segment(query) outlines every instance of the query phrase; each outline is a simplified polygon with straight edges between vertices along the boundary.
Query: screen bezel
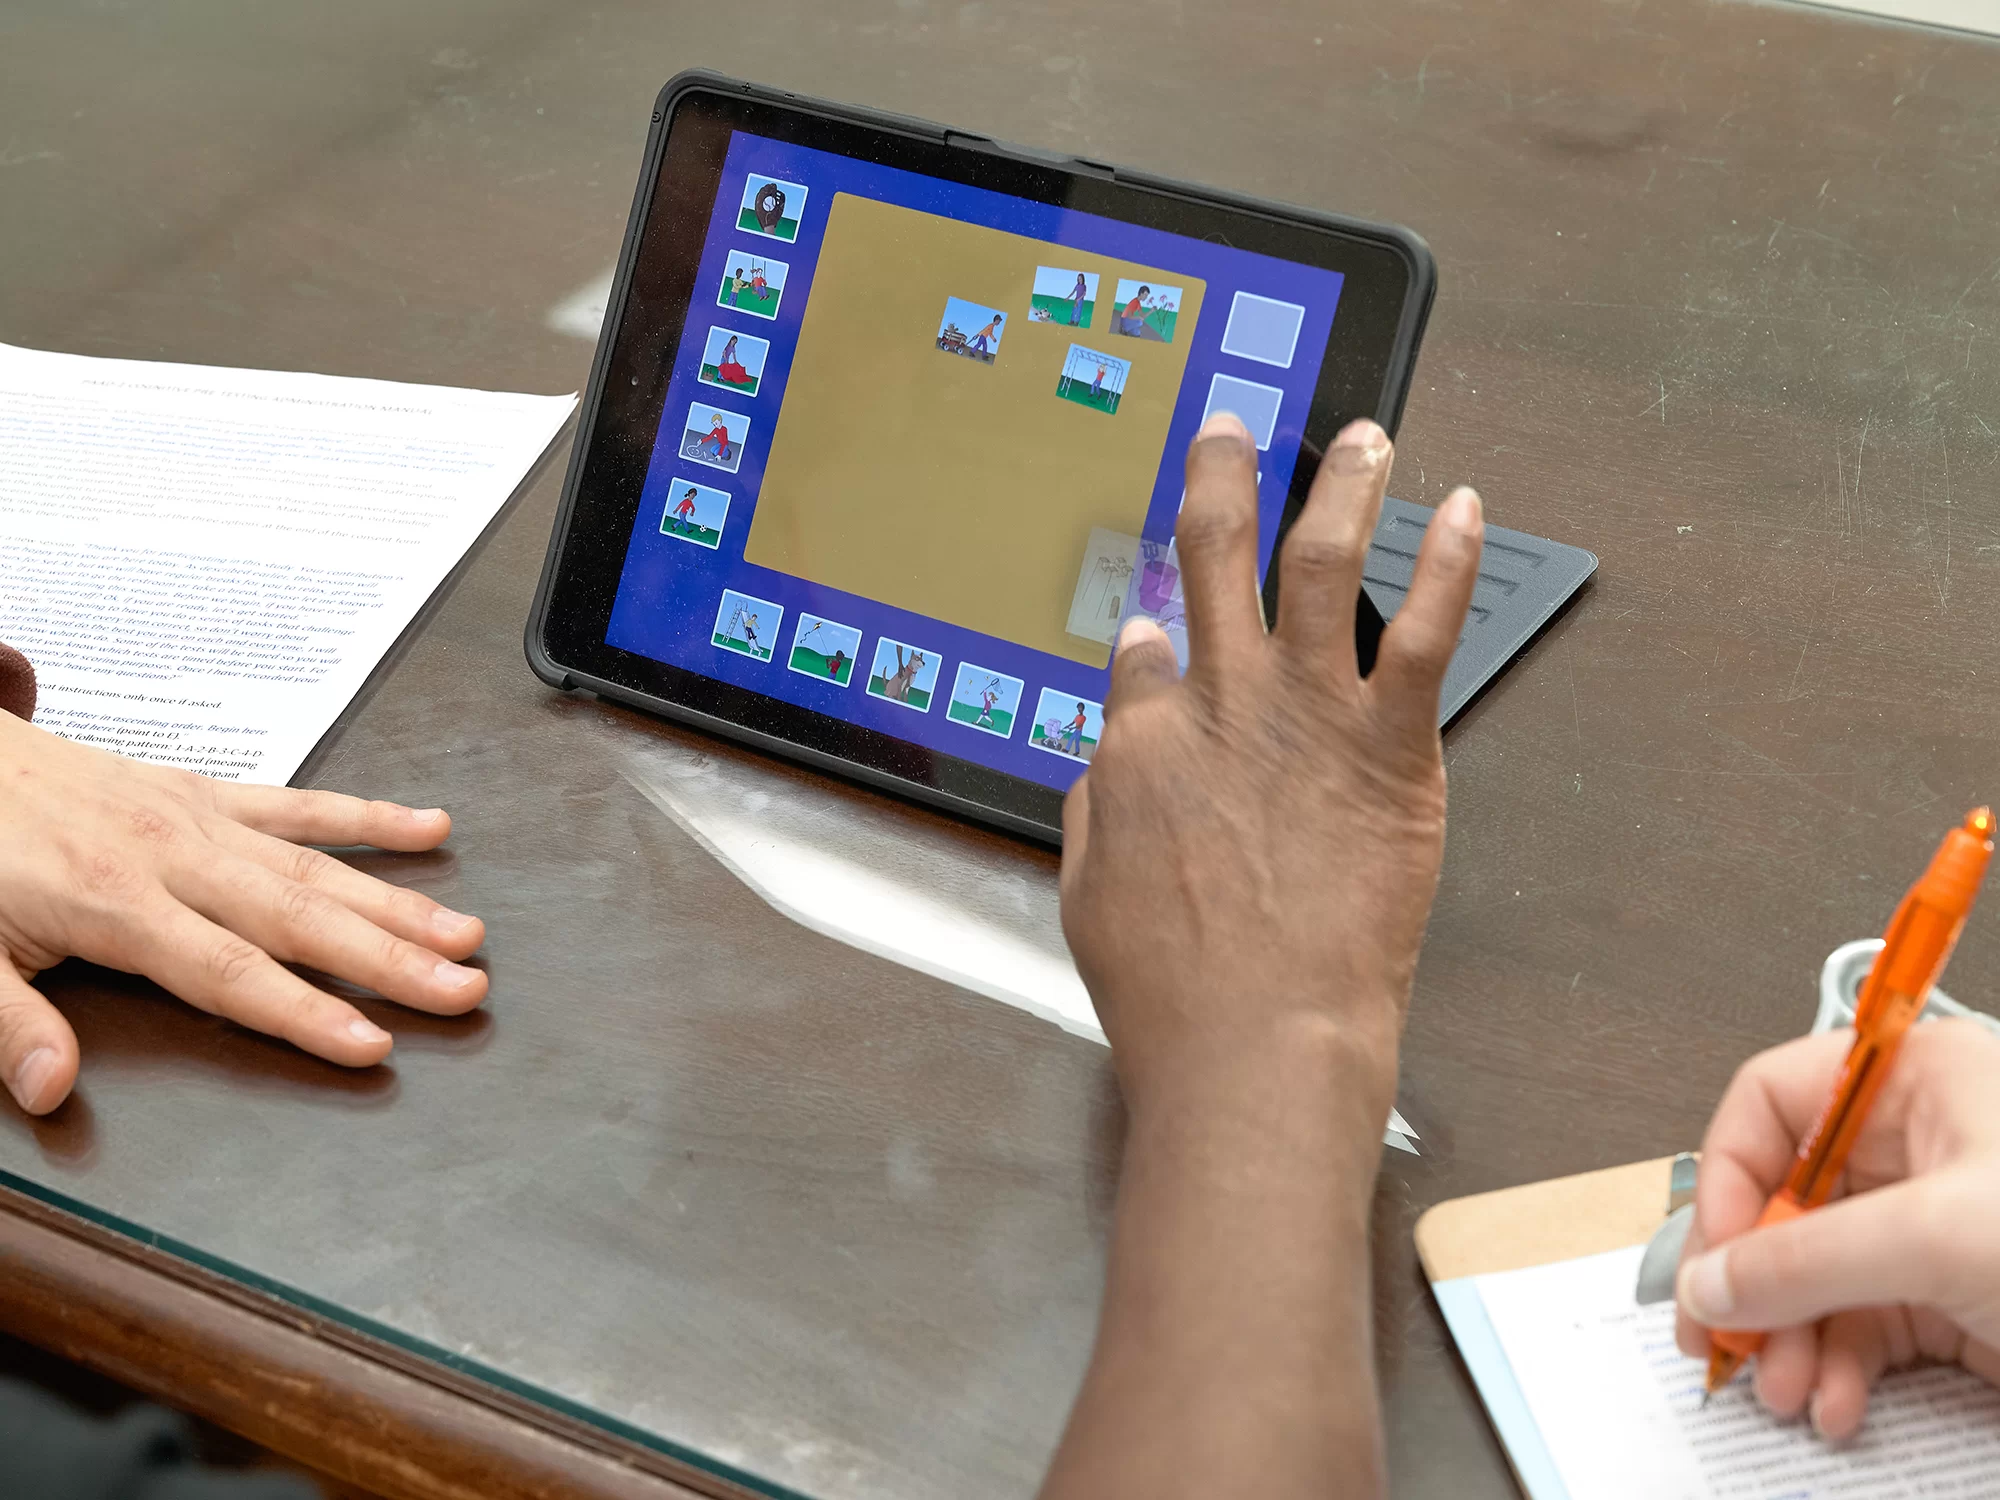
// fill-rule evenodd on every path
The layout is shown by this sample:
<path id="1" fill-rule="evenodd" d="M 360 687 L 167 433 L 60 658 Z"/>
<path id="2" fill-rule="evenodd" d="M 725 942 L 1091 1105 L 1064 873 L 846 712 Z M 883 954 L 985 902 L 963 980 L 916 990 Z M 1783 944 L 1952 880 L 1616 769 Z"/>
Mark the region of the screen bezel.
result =
<path id="1" fill-rule="evenodd" d="M 732 134 L 738 130 L 1339 271 L 1345 279 L 1324 358 L 1278 533 L 1278 546 L 1304 501 L 1319 451 L 1348 420 L 1370 415 L 1394 433 L 1433 287 L 1430 255 L 1408 231 L 1228 195 L 1079 160 L 1053 158 L 938 126 L 785 94 L 697 72 L 672 80 L 660 96 L 547 560 L 527 634 L 529 662 L 546 682 L 581 687 L 1058 845 L 1061 791 L 607 644 L 605 638 L 654 449 L 669 373 L 659 351 L 677 347 L 695 298 L 699 259 Z M 1266 612 L 1275 618 L 1277 568 L 1265 585 Z"/>

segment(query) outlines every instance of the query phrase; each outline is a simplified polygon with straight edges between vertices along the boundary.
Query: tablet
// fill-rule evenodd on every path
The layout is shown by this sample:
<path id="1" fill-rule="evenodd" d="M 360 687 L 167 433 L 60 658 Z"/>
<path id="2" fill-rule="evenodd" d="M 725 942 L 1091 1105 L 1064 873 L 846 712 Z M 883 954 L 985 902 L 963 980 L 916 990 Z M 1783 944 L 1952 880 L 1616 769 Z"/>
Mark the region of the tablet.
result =
<path id="1" fill-rule="evenodd" d="M 1184 647 L 1174 531 L 1188 445 L 1208 414 L 1227 409 L 1245 420 L 1259 448 L 1260 562 L 1274 609 L 1272 555 L 1312 480 L 1312 452 L 1363 414 L 1394 432 L 1433 290 L 1431 257 L 1410 232 L 1269 203 L 703 74 L 684 74 L 662 91 L 526 644 L 541 678 L 658 712 L 1041 839 L 1059 843 L 1061 796 L 1089 764 L 1102 731 L 1110 652 L 1121 619 L 1143 610 Z M 1358 643 L 1369 658 L 1381 620 L 1363 595 Z"/>

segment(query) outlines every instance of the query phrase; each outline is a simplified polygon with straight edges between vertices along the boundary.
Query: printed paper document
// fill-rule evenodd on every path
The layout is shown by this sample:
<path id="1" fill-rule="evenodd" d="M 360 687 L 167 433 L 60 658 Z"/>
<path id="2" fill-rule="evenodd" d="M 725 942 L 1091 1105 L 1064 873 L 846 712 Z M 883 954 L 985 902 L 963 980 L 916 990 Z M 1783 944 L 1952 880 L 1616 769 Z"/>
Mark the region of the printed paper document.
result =
<path id="1" fill-rule="evenodd" d="M 2000 1391 L 1956 1367 L 1932 1367 L 1889 1376 L 1875 1392 L 1862 1433 L 1853 1443 L 1834 1447 L 1815 1437 L 1805 1422 L 1779 1423 L 1757 1405 L 1743 1376 L 1702 1409 L 1703 1365 L 1680 1355 L 1673 1340 L 1673 1303 L 1637 1307 L 1633 1290 L 1643 1246 L 1474 1279 L 1492 1326 L 1570 1500 L 1905 1500 L 1949 1495 L 1954 1500 L 2000 1500 Z"/>
<path id="2" fill-rule="evenodd" d="M 78 741 L 223 779 L 286 783 L 381 659 L 552 442 L 575 405 L 575 397 L 519 395 L 328 376 L 89 358 L 0 346 L 0 639 L 29 655 L 40 681 L 36 723 Z"/>

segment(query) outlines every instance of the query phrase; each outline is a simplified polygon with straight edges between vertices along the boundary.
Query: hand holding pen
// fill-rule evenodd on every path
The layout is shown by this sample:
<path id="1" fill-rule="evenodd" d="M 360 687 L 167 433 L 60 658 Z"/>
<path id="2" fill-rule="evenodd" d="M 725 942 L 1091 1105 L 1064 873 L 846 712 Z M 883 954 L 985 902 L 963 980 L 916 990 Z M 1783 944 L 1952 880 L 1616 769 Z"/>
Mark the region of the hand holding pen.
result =
<path id="1" fill-rule="evenodd" d="M 1680 1274 L 1678 1339 L 1685 1353 L 1711 1359 L 1712 1385 L 1755 1352 L 1757 1396 L 1774 1412 L 1789 1417 L 1807 1407 L 1820 1432 L 1841 1439 L 1859 1429 L 1871 1384 L 1887 1369 L 1926 1359 L 1956 1361 L 2000 1384 L 2000 1043 L 1971 1021 L 1910 1028 L 1950 951 L 1990 853 L 1991 816 L 1983 809 L 1952 834 L 1899 911 L 1861 999 L 1855 1032 L 1812 1037 L 1763 1053 L 1738 1073 L 1705 1139 L 1694 1227 Z M 1845 1198 L 1819 1209 L 1844 1181 Z"/>

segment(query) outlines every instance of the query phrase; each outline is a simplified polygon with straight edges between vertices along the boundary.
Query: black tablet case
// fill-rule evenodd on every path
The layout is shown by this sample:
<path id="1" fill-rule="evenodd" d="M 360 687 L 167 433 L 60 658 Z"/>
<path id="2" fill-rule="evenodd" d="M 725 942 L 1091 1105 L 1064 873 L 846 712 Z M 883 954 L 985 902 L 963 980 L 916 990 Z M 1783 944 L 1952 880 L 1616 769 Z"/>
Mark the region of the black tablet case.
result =
<path id="1" fill-rule="evenodd" d="M 1449 724 L 1553 619 L 1596 570 L 1599 559 L 1586 550 L 1489 524 L 1485 528 L 1481 567 L 1464 631 L 1445 676 L 1439 703 L 1439 726 Z M 1386 497 L 1364 568 L 1364 588 L 1385 620 L 1392 619 L 1410 585 L 1419 544 L 1434 512 L 1429 508 Z"/>

